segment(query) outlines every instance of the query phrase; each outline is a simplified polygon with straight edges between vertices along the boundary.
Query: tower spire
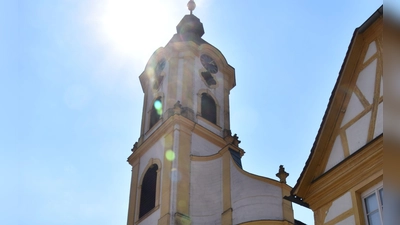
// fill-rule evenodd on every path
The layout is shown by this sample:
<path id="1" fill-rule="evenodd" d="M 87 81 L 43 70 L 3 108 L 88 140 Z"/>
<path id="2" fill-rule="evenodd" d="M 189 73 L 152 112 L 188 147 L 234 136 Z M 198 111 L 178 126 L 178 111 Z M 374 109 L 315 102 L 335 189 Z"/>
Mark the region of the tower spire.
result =
<path id="1" fill-rule="evenodd" d="M 177 26 L 177 32 L 178 36 L 174 39 L 175 35 L 171 41 L 177 40 L 180 41 L 190 41 L 188 40 L 194 41 L 197 43 L 201 42 L 205 42 L 201 38 L 204 33 L 204 30 L 203 25 L 198 18 L 194 15 L 193 16 L 193 11 L 196 7 L 196 2 L 195 4 L 194 0 L 190 0 L 187 4 L 188 10 L 189 8 L 190 13 L 189 15 L 185 15 Z"/>
<path id="2" fill-rule="evenodd" d="M 196 8 L 196 3 L 192 0 L 190 0 L 187 4 L 187 6 L 190 12 L 190 15 L 192 15 L 192 11 Z"/>

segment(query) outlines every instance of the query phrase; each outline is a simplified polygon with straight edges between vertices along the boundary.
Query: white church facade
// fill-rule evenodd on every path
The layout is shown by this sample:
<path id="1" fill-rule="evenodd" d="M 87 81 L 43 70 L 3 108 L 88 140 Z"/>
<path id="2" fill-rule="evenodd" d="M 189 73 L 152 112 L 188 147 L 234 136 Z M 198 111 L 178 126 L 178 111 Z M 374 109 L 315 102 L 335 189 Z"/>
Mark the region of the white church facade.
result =
<path id="1" fill-rule="evenodd" d="M 281 167 L 280 181 L 251 174 L 242 169 L 241 158 L 244 152 L 240 147 L 238 137 L 231 134 L 230 127 L 229 97 L 230 91 L 235 85 L 235 71 L 219 50 L 201 38 L 204 33 L 203 26 L 197 17 L 191 14 L 185 15 L 177 27 L 177 32 L 165 47 L 157 49 L 149 60 L 144 71 L 140 76 L 140 80 L 144 94 L 144 100 L 141 131 L 141 135 L 134 147 L 128 161 L 132 167 L 132 176 L 129 205 L 128 225 L 146 225 L 189 224 L 198 225 L 221 224 L 294 224 L 292 203 L 282 197 L 289 195 L 291 188 L 285 181 L 287 174 Z M 189 1 L 189 9 L 193 10 L 194 1 Z"/>
<path id="2" fill-rule="evenodd" d="M 236 86 L 235 70 L 217 48 L 201 38 L 204 33 L 203 24 L 192 13 L 195 7 L 194 0 L 188 2 L 190 14 L 184 16 L 177 26 L 177 32 L 165 46 L 158 49 L 153 53 L 139 78 L 144 94 L 140 139 L 135 143 L 128 161 L 132 168 L 132 172 L 127 225 L 170 225 L 179 224 L 208 225 L 212 224 L 273 225 L 302 225 L 293 216 L 292 201 L 314 210 L 315 224 L 355 224 L 373 224 L 372 219 L 378 218 L 382 225 L 383 202 L 379 204 L 383 195 L 383 108 L 382 7 L 360 27 L 356 29 L 316 140 L 304 169 L 294 188 L 286 184 L 287 173 L 281 165 L 276 180 L 248 173 L 242 168 L 241 159 L 244 153 L 237 136 L 230 132 L 229 92 Z M 367 206 L 369 200 L 377 202 L 380 208 L 372 209 Z"/>

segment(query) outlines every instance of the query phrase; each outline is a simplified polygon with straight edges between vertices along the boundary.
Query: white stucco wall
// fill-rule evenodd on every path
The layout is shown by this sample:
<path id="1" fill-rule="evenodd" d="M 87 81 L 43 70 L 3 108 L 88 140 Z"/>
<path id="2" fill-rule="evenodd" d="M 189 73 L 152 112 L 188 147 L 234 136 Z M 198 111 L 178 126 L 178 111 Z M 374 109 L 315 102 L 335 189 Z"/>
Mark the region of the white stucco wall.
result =
<path id="1" fill-rule="evenodd" d="M 344 116 L 342 120 L 341 127 L 348 123 L 348 122 L 364 110 L 364 108 L 362 104 L 358 98 L 353 92 L 349 102 Z"/>
<path id="2" fill-rule="evenodd" d="M 140 157 L 139 174 L 138 179 L 140 179 L 140 178 L 145 171 L 144 171 L 147 167 L 148 164 L 151 158 L 156 158 L 160 160 L 161 162 L 163 161 L 164 153 L 164 143 L 163 139 L 161 139 L 156 142 L 155 142 L 153 146 L 149 148 L 149 150 L 145 152 L 141 158 Z M 140 182 L 140 180 L 137 181 Z"/>
<path id="3" fill-rule="evenodd" d="M 368 113 L 358 120 L 346 130 L 346 131 L 350 154 L 352 154 L 366 144 L 367 141 L 368 131 L 371 119 L 371 112 L 368 112 Z"/>
<path id="4" fill-rule="evenodd" d="M 341 214 L 352 208 L 352 203 L 351 196 L 350 192 L 348 192 L 346 193 L 337 199 L 333 201 L 331 206 L 326 213 L 327 213 L 324 223 L 328 222 L 335 218 Z"/>
<path id="5" fill-rule="evenodd" d="M 374 41 L 370 43 L 365 57 L 363 62 L 365 63 L 367 60 L 377 52 L 376 42 Z"/>
<path id="6" fill-rule="evenodd" d="M 222 136 L 222 131 L 221 129 L 209 124 L 209 122 L 206 122 L 204 118 L 201 118 L 197 120 L 198 124 L 204 127 L 212 132 L 217 135 Z"/>
<path id="7" fill-rule="evenodd" d="M 149 215 L 149 216 L 139 223 L 139 225 L 153 225 L 158 224 L 158 221 L 160 217 L 160 209 L 157 209 L 156 211 Z"/>
<path id="8" fill-rule="evenodd" d="M 336 138 L 329 157 L 325 170 L 325 172 L 332 168 L 333 167 L 344 159 L 344 153 L 341 141 L 340 135 L 339 134 Z"/>
<path id="9" fill-rule="evenodd" d="M 197 156 L 206 156 L 213 155 L 219 152 L 220 148 L 217 146 L 206 140 L 198 135 L 193 133 L 191 138 L 192 146 L 191 150 L 191 154 Z"/>
<path id="10" fill-rule="evenodd" d="M 231 162 L 231 200 L 233 211 L 233 224 L 239 224 L 247 221 L 262 220 L 283 220 L 282 201 L 282 191 L 280 187 L 258 180 L 240 172 L 238 168 Z"/>
<path id="11" fill-rule="evenodd" d="M 190 199 L 190 216 L 193 225 L 200 225 L 221 224 L 222 204 L 222 162 L 221 158 L 209 161 L 192 161 L 191 166 L 191 176 Z"/>
<path id="12" fill-rule="evenodd" d="M 374 103 L 373 102 L 373 99 L 375 87 L 375 81 L 376 73 L 377 59 L 376 59 L 371 63 L 359 73 L 359 75 L 356 84 L 370 104 Z"/>

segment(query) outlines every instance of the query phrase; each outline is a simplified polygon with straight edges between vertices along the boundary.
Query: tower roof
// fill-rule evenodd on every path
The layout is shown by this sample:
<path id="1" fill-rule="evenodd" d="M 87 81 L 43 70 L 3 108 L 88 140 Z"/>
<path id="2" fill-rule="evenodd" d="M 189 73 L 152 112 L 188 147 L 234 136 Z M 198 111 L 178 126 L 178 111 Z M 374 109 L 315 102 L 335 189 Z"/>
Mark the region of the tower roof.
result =
<path id="1" fill-rule="evenodd" d="M 192 14 L 190 15 L 185 15 L 179 23 L 176 28 L 177 32 L 171 39 L 170 42 L 179 42 L 192 41 L 198 44 L 208 43 L 201 38 L 203 36 L 204 32 L 203 24 L 201 23 L 199 18 L 198 18 Z"/>
<path id="2" fill-rule="evenodd" d="M 192 14 L 188 15 L 185 15 L 176 28 L 178 34 L 185 34 L 192 33 L 200 37 L 204 34 L 204 30 L 203 25 L 200 21 L 201 20 Z"/>
<path id="3" fill-rule="evenodd" d="M 171 38 L 170 42 L 192 41 L 198 44 L 206 43 L 201 37 L 205 34 L 204 30 L 203 25 L 200 21 L 201 20 L 192 14 L 194 13 L 192 13 L 196 6 L 195 2 L 192 0 L 190 0 L 187 5 L 190 12 L 190 14 L 189 15 L 185 15 L 176 27 L 177 33 Z"/>

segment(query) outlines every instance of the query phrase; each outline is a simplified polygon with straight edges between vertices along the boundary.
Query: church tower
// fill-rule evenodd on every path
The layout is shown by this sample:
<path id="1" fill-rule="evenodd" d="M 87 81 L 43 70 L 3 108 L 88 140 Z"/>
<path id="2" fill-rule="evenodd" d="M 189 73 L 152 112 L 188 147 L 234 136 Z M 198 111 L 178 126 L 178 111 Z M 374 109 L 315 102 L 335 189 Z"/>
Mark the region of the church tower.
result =
<path id="1" fill-rule="evenodd" d="M 281 168 L 279 181 L 251 174 L 242 169 L 241 161 L 244 151 L 238 146 L 240 142 L 236 135 L 231 135 L 230 127 L 229 96 L 231 90 L 235 85 L 235 71 L 218 49 L 201 38 L 204 33 L 203 25 L 197 17 L 191 14 L 195 7 L 194 1 L 190 0 L 188 4 L 190 14 L 184 16 L 177 26 L 177 32 L 165 46 L 156 50 L 150 58 L 143 72 L 139 77 L 144 94 L 144 99 L 140 137 L 132 149 L 132 153 L 127 159 L 132 168 L 132 172 L 128 216 L 128 225 L 219 224 L 294 224 L 292 204 L 282 198 L 290 193 L 291 187 L 286 184 L 285 179 L 288 174 Z"/>

